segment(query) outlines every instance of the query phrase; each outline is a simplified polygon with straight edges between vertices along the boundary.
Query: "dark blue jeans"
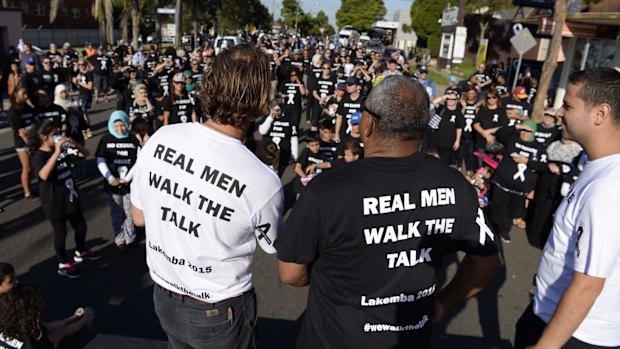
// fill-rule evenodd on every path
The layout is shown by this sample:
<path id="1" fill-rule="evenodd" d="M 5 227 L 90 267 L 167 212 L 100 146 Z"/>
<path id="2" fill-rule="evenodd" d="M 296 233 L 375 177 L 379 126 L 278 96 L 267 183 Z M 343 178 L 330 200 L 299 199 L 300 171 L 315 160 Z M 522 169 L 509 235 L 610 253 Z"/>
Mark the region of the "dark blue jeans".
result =
<path id="1" fill-rule="evenodd" d="M 257 318 L 256 295 L 253 289 L 239 296 L 216 303 L 203 303 L 196 300 L 191 300 L 174 293 L 162 289 L 159 285 L 155 284 L 153 297 L 155 310 L 161 325 L 168 338 L 168 348 L 175 349 L 187 348 L 242 349 L 256 347 L 255 329 Z"/>

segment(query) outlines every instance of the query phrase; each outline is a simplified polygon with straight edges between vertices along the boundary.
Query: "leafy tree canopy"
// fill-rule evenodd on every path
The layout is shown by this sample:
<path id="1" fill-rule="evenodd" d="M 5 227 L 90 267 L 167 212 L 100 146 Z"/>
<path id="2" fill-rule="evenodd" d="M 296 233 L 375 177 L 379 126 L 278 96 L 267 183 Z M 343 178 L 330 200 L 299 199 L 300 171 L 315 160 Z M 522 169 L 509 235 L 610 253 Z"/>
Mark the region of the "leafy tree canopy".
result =
<path id="1" fill-rule="evenodd" d="M 371 30 L 374 23 L 379 20 L 383 19 L 387 11 L 382 0 L 342 0 L 340 9 L 336 13 L 336 18 L 338 27 L 351 26 L 362 31 L 367 31 Z"/>

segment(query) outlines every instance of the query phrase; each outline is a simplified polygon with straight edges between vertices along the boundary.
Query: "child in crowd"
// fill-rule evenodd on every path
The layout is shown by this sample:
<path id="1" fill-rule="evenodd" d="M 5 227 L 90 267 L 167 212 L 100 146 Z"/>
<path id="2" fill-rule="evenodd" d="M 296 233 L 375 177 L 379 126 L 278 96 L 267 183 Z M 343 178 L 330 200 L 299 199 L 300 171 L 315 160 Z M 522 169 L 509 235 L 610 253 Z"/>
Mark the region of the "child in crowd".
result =
<path id="1" fill-rule="evenodd" d="M 324 119 L 319 122 L 320 148 L 320 153 L 329 161 L 333 160 L 337 156 L 338 144 L 333 140 L 335 132 L 335 126 L 331 119 Z"/>
<path id="2" fill-rule="evenodd" d="M 85 260 L 95 260 L 101 258 L 98 254 L 86 248 L 85 244 L 87 225 L 83 215 L 76 187 L 71 169 L 71 161 L 77 157 L 78 153 L 88 156 L 89 151 L 71 139 L 58 135 L 58 128 L 50 121 L 45 121 L 30 130 L 29 138 L 34 172 L 39 178 L 41 203 L 44 212 L 53 227 L 55 237 L 54 241 L 56 254 L 59 261 L 57 275 L 72 278 L 80 277 L 80 273 L 75 267 L 73 262 L 80 263 Z M 76 250 L 72 262 L 67 256 L 66 250 L 67 220 L 71 223 L 75 231 Z"/>
<path id="3" fill-rule="evenodd" d="M 115 243 L 119 253 L 131 252 L 135 250 L 135 229 L 132 218 L 130 196 L 130 182 L 133 176 L 132 168 L 137 159 L 140 143 L 136 137 L 131 136 L 129 129 L 129 117 L 123 110 L 117 110 L 112 113 L 108 122 L 108 128 L 109 134 L 103 136 L 99 143 L 96 154 L 98 168 L 104 179 L 104 191 L 108 193 L 109 198 L 110 210 L 115 237 Z"/>
<path id="4" fill-rule="evenodd" d="M 312 163 L 319 164 L 325 161 L 325 157 L 320 152 L 320 137 L 317 131 L 310 131 L 305 135 L 306 147 L 302 151 L 294 168 L 298 178 L 294 185 L 294 191 L 296 194 L 300 194 L 304 186 L 313 178 L 315 174 L 319 174 L 322 170 L 318 170 L 314 173 L 307 174 L 306 171 L 307 167 Z"/>
<path id="5" fill-rule="evenodd" d="M 481 208 L 486 208 L 489 203 L 489 197 L 491 185 L 491 181 L 493 176 L 494 171 L 498 165 L 498 161 L 489 155 L 478 152 L 472 153 L 483 160 L 483 165 L 477 170 L 472 179 L 471 182 L 474 186 L 478 194 L 479 204 Z"/>
<path id="6" fill-rule="evenodd" d="M 278 174 L 279 165 L 280 159 L 280 152 L 278 146 L 274 142 L 270 140 L 265 140 L 267 141 L 262 142 L 262 146 L 257 150 L 257 154 L 258 158 L 277 174 Z"/>
<path id="7" fill-rule="evenodd" d="M 0 348 L 59 348 L 62 340 L 77 333 L 82 330 L 92 331 L 94 323 L 94 311 L 90 308 L 77 308 L 73 315 L 65 319 L 43 324 L 44 301 L 40 290 L 37 286 L 30 284 L 16 284 L 11 290 L 0 297 Z"/>
<path id="8" fill-rule="evenodd" d="M 318 169 L 322 170 L 331 169 L 335 169 L 339 168 L 345 164 L 358 160 L 362 154 L 362 149 L 357 141 L 353 140 L 349 140 L 344 146 L 344 157 L 342 158 L 334 159 L 330 161 L 325 161 L 321 163 L 317 164 L 310 164 L 306 169 L 306 173 L 309 174 L 314 172 Z"/>
<path id="9" fill-rule="evenodd" d="M 15 269 L 11 264 L 7 263 L 0 263 L 0 295 L 6 293 L 17 284 L 18 281 L 15 274 Z"/>

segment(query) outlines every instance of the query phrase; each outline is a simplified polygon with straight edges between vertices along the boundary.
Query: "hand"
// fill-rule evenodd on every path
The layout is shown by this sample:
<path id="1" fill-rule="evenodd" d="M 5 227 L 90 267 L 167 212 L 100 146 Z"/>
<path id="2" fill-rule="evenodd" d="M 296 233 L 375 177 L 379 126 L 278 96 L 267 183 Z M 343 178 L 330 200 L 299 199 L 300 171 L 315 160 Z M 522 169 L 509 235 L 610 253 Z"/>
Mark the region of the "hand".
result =
<path id="1" fill-rule="evenodd" d="M 118 178 L 114 178 L 111 182 L 109 182 L 110 185 L 114 187 L 121 185 L 121 183 L 119 179 Z"/>
<path id="2" fill-rule="evenodd" d="M 59 141 L 55 143 L 55 153 L 60 154 L 62 151 L 63 142 L 64 144 L 67 140 L 67 138 L 63 136 Z"/>
<path id="3" fill-rule="evenodd" d="M 311 164 L 309 165 L 308 165 L 305 171 L 306 175 L 307 174 L 314 172 L 315 168 L 316 168 L 316 164 Z"/>
<path id="4" fill-rule="evenodd" d="M 488 144 L 492 144 L 495 143 L 495 137 L 493 135 L 489 134 L 484 134 L 486 135 L 483 135 Z"/>
<path id="5" fill-rule="evenodd" d="M 529 160 L 528 158 L 517 154 L 511 154 L 511 156 L 516 163 L 521 164 L 527 164 Z"/>
<path id="6" fill-rule="evenodd" d="M 119 178 L 121 179 L 118 179 L 120 184 L 127 184 L 128 182 L 128 180 L 124 178 Z"/>
<path id="7" fill-rule="evenodd" d="M 560 167 L 557 164 L 553 163 L 549 163 L 548 166 L 549 171 L 554 174 L 556 175 L 560 175 L 561 173 Z"/>
<path id="8" fill-rule="evenodd" d="M 459 141 L 455 141 L 455 143 L 453 145 L 453 150 L 456 150 L 454 151 L 458 150 L 460 146 L 460 142 Z"/>
<path id="9" fill-rule="evenodd" d="M 335 141 L 333 142 L 340 143 L 340 137 L 339 135 L 335 135 L 333 139 Z"/>

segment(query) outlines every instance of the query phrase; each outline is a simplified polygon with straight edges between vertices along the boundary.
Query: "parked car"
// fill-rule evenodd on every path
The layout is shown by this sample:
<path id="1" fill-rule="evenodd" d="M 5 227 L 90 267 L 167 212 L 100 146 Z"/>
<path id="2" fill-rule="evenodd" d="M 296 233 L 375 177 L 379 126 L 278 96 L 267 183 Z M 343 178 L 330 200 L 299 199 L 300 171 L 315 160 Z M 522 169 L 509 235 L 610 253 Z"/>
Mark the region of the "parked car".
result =
<path id="1" fill-rule="evenodd" d="M 215 54 L 219 54 L 222 49 L 230 48 L 245 42 L 243 38 L 238 36 L 224 36 L 222 37 L 217 37 L 214 43 Z"/>

